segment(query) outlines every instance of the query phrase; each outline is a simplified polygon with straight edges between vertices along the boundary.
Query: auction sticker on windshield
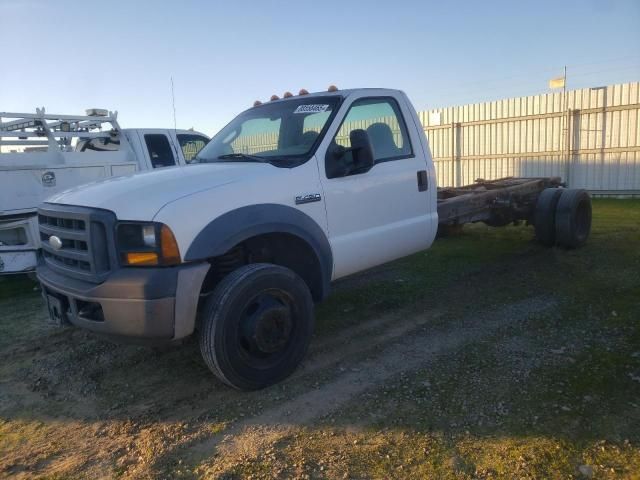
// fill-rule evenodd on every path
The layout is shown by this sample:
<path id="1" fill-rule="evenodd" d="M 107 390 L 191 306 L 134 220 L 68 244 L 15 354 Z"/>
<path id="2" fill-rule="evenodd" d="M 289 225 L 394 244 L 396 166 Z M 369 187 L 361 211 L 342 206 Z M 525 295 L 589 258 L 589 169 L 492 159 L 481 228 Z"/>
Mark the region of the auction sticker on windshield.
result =
<path id="1" fill-rule="evenodd" d="M 307 104 L 305 105 L 299 105 L 294 112 L 295 114 L 302 113 L 314 113 L 325 112 L 330 106 L 327 104 Z"/>

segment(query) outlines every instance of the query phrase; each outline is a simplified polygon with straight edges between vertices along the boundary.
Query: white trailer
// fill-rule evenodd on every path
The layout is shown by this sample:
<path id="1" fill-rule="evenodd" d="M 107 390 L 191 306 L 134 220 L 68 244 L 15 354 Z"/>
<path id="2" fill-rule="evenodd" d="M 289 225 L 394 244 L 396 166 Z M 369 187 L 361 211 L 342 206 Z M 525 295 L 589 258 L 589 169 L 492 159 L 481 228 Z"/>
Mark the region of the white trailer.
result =
<path id="1" fill-rule="evenodd" d="M 186 165 L 210 139 L 204 134 L 189 130 L 161 129 L 121 129 L 117 121 L 117 113 L 99 109 L 88 109 L 85 116 L 49 114 L 42 107 L 35 114 L 0 112 L 0 274 L 31 272 L 37 264 L 37 252 L 40 247 L 36 208 L 49 196 L 86 183 L 145 170 Z"/>

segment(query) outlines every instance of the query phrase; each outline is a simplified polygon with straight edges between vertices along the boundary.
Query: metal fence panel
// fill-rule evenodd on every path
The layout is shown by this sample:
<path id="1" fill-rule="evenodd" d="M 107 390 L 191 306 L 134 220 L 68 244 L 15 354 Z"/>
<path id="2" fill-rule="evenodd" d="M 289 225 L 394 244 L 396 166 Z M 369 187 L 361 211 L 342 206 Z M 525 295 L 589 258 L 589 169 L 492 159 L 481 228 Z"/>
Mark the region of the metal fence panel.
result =
<path id="1" fill-rule="evenodd" d="M 418 113 L 429 140 L 440 186 L 456 186 L 470 183 L 478 178 L 493 179 L 505 176 L 561 176 L 571 187 L 588 189 L 594 193 L 609 194 L 640 194 L 640 82 L 625 84 L 524 97 L 431 110 Z"/>

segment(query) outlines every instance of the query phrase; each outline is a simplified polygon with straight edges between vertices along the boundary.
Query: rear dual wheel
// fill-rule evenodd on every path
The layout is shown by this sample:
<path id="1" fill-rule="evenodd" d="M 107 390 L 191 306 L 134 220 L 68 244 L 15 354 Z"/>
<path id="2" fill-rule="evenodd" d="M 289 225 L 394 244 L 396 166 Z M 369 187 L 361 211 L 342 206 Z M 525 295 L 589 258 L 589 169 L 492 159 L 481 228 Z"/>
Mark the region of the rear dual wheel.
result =
<path id="1" fill-rule="evenodd" d="M 583 245 L 586 241 L 590 233 L 592 217 L 591 199 L 589 194 L 585 190 L 577 189 L 569 189 L 563 191 L 556 208 L 556 216 L 555 220 L 556 232 L 556 244 L 568 248 L 577 248 Z"/>
<path id="2" fill-rule="evenodd" d="M 294 271 L 274 264 L 250 264 L 239 268 L 225 277 L 215 289 L 204 307 L 199 341 L 202 355 L 207 365 L 220 380 L 233 387 L 242 390 L 255 390 L 271 385 L 289 376 L 299 364 L 306 353 L 313 331 L 313 300 L 306 284 Z"/>
<path id="3" fill-rule="evenodd" d="M 536 238 L 543 244 L 549 246 L 556 245 L 568 248 L 576 248 L 582 246 L 586 241 L 590 233 L 592 214 L 590 195 L 583 189 L 567 189 L 549 188 L 542 191 L 538 198 L 534 214 L 534 221 Z"/>
<path id="4" fill-rule="evenodd" d="M 546 246 L 554 246 L 556 239 L 556 229 L 555 225 L 556 217 L 556 208 L 563 190 L 556 188 L 547 188 L 541 192 L 538 197 L 534 214 L 535 235 L 539 242 Z"/>

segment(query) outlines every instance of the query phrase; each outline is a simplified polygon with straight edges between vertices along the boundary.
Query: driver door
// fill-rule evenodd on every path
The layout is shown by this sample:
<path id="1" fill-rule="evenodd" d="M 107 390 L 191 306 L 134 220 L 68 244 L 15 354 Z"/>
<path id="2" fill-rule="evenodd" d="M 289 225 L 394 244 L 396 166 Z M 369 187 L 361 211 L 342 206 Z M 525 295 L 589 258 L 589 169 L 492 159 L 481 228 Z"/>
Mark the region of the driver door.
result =
<path id="1" fill-rule="evenodd" d="M 392 96 L 359 98 L 351 103 L 341 125 L 333 137 L 324 159 L 324 172 L 320 172 L 324 191 L 330 241 L 334 258 L 334 279 L 410 254 L 428 247 L 433 239 L 433 211 L 425 182 L 427 178 L 427 162 L 416 131 L 407 129 L 406 119 L 413 121 L 405 105 Z M 350 133 L 356 129 L 365 130 L 373 147 L 374 165 L 367 172 L 348 174 L 331 163 L 338 161 L 350 162 L 348 149 L 341 161 L 331 154 L 336 144 L 350 149 Z"/>

